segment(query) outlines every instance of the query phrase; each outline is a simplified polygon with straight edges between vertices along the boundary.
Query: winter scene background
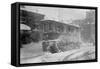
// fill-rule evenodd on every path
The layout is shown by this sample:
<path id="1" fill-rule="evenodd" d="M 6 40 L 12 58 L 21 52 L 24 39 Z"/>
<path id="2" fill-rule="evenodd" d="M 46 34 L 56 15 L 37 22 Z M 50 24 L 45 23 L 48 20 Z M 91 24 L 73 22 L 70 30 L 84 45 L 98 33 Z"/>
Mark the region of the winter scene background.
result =
<path id="1" fill-rule="evenodd" d="M 43 63 L 50 62 L 71 61 L 86 60 L 90 60 L 95 59 L 95 10 L 91 9 L 86 9 L 70 8 L 50 7 L 32 6 L 28 6 L 22 5 L 24 6 L 20 6 L 20 44 L 20 62 L 21 64 L 30 63 Z"/>

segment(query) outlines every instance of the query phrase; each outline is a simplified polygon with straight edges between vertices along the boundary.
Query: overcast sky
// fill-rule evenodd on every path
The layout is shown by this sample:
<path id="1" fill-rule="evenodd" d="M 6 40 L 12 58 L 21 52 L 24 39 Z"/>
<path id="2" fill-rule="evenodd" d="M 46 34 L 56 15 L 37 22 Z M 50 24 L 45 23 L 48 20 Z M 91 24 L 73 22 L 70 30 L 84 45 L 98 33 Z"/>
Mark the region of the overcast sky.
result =
<path id="1" fill-rule="evenodd" d="M 45 20 L 50 20 L 63 21 L 64 23 L 68 23 L 72 21 L 72 20 L 83 19 L 86 17 L 86 12 L 90 10 L 84 9 L 78 9 L 68 8 L 64 8 L 50 7 L 46 7 L 32 6 L 25 6 L 25 9 L 23 9 L 28 11 L 40 13 L 45 15 L 45 19 L 44 17 Z"/>

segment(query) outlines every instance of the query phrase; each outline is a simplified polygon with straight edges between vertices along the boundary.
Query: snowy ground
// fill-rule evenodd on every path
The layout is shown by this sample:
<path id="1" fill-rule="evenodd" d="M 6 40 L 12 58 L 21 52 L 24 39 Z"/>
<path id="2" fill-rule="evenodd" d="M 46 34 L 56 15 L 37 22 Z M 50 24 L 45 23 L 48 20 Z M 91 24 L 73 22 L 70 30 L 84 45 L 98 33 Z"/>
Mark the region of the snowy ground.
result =
<path id="1" fill-rule="evenodd" d="M 44 53 L 42 50 L 41 45 L 40 47 L 38 46 L 32 47 L 34 46 L 29 46 L 31 47 L 26 47 L 21 49 L 21 63 L 24 63 L 22 64 L 27 63 L 34 63 L 49 62 L 64 61 L 68 61 L 83 60 L 88 60 L 95 59 L 95 46 L 84 46 L 79 49 L 76 49 L 64 52 L 57 53 L 53 54 L 49 53 Z"/>

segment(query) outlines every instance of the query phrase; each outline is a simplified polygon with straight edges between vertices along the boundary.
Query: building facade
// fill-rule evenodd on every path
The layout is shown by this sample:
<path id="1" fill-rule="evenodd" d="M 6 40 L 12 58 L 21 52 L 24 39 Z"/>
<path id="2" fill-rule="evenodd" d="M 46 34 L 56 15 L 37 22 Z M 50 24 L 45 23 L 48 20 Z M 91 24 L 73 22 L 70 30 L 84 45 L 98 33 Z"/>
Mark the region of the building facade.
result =
<path id="1" fill-rule="evenodd" d="M 74 35 L 76 31 L 77 35 L 79 31 L 79 27 L 78 27 L 74 25 L 67 24 L 60 22 L 52 20 L 43 20 L 45 15 L 37 13 L 24 10 L 21 10 L 20 13 L 20 22 L 21 24 L 25 24 L 29 26 L 30 26 L 32 31 L 35 32 L 35 31 L 39 33 L 37 34 L 40 34 L 40 38 L 41 36 L 40 40 L 49 39 L 47 40 L 52 39 L 57 39 L 59 36 L 65 34 L 63 35 L 67 34 L 71 34 L 72 35 L 74 31 Z M 33 35 L 36 33 L 32 33 Z M 33 37 L 35 37 L 34 35 Z"/>

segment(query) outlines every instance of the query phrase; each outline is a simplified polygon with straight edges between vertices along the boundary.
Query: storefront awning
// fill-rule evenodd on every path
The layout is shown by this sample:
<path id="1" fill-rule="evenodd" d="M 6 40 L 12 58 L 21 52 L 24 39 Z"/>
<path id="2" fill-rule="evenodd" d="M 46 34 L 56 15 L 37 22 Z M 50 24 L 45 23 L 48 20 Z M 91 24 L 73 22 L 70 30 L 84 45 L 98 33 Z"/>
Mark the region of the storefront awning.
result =
<path id="1" fill-rule="evenodd" d="M 20 24 L 20 30 L 31 30 L 31 29 L 28 25 L 22 24 Z"/>

